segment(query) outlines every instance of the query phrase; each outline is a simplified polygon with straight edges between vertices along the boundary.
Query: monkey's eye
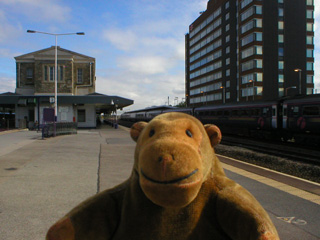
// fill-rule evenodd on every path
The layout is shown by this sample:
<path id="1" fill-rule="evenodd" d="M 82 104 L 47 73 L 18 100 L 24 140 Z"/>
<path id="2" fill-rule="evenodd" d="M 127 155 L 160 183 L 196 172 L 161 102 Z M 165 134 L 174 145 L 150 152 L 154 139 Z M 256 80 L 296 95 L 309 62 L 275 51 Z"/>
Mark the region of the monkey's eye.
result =
<path id="1" fill-rule="evenodd" d="M 155 134 L 155 130 L 153 129 L 151 129 L 149 133 L 149 137 L 151 137 Z"/>
<path id="2" fill-rule="evenodd" d="M 193 135 L 192 134 L 190 130 L 186 130 L 186 135 L 191 138 L 192 138 Z"/>

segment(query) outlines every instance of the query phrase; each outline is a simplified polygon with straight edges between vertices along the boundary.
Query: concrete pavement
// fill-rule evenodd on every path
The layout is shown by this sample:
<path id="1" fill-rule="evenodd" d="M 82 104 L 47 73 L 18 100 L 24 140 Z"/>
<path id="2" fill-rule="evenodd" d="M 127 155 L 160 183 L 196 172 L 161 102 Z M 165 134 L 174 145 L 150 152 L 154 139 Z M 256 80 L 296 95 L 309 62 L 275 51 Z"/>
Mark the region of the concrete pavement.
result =
<path id="1" fill-rule="evenodd" d="M 7 240 L 13 240 L 22 239 L 27 240 L 44 239 L 47 231 L 50 226 L 75 206 L 90 196 L 94 195 L 97 191 L 99 161 L 100 155 L 100 147 L 105 141 L 97 130 L 90 131 L 81 131 L 76 135 L 69 135 L 43 140 L 39 139 L 21 147 L 14 151 L 0 157 L 0 239 Z"/>
<path id="2" fill-rule="evenodd" d="M 14 240 L 18 239 L 29 240 L 44 239 L 47 231 L 50 226 L 74 207 L 81 202 L 100 191 L 114 186 L 126 180 L 131 174 L 135 144 L 131 139 L 127 130 L 121 129 L 113 129 L 108 127 L 93 130 L 80 130 L 77 135 L 69 135 L 41 140 L 41 134 L 37 140 L 31 141 L 27 144 L 19 145 L 6 154 L 0 155 L 0 240 Z M 284 200 L 281 204 L 272 200 L 276 197 L 270 193 L 270 187 L 263 184 L 259 185 L 255 182 L 237 175 L 233 176 L 228 169 L 227 173 L 232 177 L 236 178 L 237 182 L 247 184 L 249 191 L 259 198 L 261 194 L 269 213 L 276 225 L 282 239 L 308 239 L 302 236 L 314 236 L 310 239 L 317 239 L 320 235 L 317 230 L 318 205 L 305 201 L 301 204 L 300 198 L 292 198 L 292 195 L 283 192 L 277 195 L 277 201 Z M 288 217 L 285 212 L 273 212 L 272 209 L 279 209 L 275 206 L 288 206 L 288 201 L 292 204 L 298 203 L 301 208 L 314 209 L 307 214 L 315 213 L 314 220 L 308 222 L 307 228 L 297 228 L 297 225 L 284 223 L 276 217 Z M 300 233 L 300 235 L 291 234 L 291 232 Z"/>

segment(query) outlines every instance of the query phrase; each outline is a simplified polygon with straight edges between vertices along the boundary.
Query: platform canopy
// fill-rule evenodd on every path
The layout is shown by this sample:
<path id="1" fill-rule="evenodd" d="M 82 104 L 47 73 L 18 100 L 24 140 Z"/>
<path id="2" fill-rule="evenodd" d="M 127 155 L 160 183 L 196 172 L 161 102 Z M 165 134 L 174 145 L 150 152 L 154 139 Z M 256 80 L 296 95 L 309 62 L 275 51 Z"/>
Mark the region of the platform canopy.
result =
<path id="1" fill-rule="evenodd" d="M 128 106 L 133 104 L 135 102 L 132 100 L 117 96 L 111 96 L 98 93 L 93 93 L 86 95 L 57 95 L 58 101 L 58 107 L 60 103 L 61 104 L 86 105 L 85 104 L 95 105 L 96 109 L 96 113 L 109 113 L 117 109 L 121 109 Z M 54 95 L 22 95 L 14 93 L 9 92 L 0 94 L 0 105 L 13 105 L 17 104 L 20 105 L 25 106 L 29 104 L 33 104 L 40 103 L 40 105 L 46 103 L 50 103 L 50 98 L 54 98 Z"/>

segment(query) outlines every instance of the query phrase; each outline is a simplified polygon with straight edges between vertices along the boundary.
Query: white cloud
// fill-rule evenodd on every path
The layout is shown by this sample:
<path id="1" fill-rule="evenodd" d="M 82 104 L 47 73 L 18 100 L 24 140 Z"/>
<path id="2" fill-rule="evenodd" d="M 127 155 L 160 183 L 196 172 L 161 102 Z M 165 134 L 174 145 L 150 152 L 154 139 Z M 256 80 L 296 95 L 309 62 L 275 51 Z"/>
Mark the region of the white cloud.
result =
<path id="1" fill-rule="evenodd" d="M 9 42 L 11 41 L 12 43 L 12 39 L 17 39 L 20 35 L 20 31 L 22 30 L 22 26 L 18 23 L 14 24 L 9 22 L 5 12 L 4 11 L 0 9 L 0 43 Z"/>
<path id="2" fill-rule="evenodd" d="M 108 41 L 120 50 L 127 51 L 132 50 L 135 46 L 136 43 L 137 45 L 137 38 L 136 34 L 132 31 L 131 30 L 111 29 L 107 29 L 105 30 L 104 30 L 102 35 L 103 39 L 107 40 Z"/>
<path id="3" fill-rule="evenodd" d="M 31 20 L 35 22 L 41 21 L 50 22 L 53 20 L 56 22 L 66 22 L 70 17 L 71 9 L 65 5 L 59 4 L 59 1 L 49 0 L 1 0 L 1 4 L 5 4 L 9 7 L 11 11 L 16 12 L 20 14 L 25 16 Z"/>
<path id="4" fill-rule="evenodd" d="M 11 91 L 11 92 L 15 92 L 16 83 L 16 79 L 15 78 L 5 77 L 0 77 L 0 93 Z"/>
<path id="5" fill-rule="evenodd" d="M 139 56 L 135 57 L 123 57 L 119 58 L 119 64 L 118 62 L 119 67 L 125 71 L 128 71 L 136 73 L 150 75 L 164 73 L 171 67 L 170 61 L 167 59 L 163 57 L 153 56 Z"/>

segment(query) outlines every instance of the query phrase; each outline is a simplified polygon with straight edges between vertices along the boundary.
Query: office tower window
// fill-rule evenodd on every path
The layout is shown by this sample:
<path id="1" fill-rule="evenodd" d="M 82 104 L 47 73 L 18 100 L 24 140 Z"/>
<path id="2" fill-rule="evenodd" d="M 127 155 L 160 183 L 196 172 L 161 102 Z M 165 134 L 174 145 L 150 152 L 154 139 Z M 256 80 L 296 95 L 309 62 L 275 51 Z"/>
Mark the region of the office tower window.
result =
<path id="1" fill-rule="evenodd" d="M 313 31 L 313 23 L 307 23 L 307 31 Z"/>
<path id="2" fill-rule="evenodd" d="M 225 49 L 227 55 L 229 52 L 230 54 L 230 46 L 226 47 L 226 51 Z"/>
<path id="3" fill-rule="evenodd" d="M 283 17 L 284 15 L 284 13 L 283 8 L 279 8 L 278 11 L 278 13 L 279 17 Z"/>
<path id="4" fill-rule="evenodd" d="M 278 77 L 278 81 L 279 83 L 283 83 L 284 81 L 284 75 L 283 74 L 279 74 Z"/>
<path id="5" fill-rule="evenodd" d="M 279 97 L 285 96 L 284 95 L 284 88 L 279 88 Z"/>
<path id="6" fill-rule="evenodd" d="M 284 49 L 283 48 L 279 48 L 278 51 L 278 55 L 279 57 L 283 57 L 284 55 Z"/>
<path id="7" fill-rule="evenodd" d="M 312 84 L 314 83 L 314 76 L 312 75 L 307 75 L 307 83 Z"/>
<path id="8" fill-rule="evenodd" d="M 230 30 L 230 24 L 227 24 L 225 28 L 225 30 L 226 32 Z"/>
<path id="9" fill-rule="evenodd" d="M 314 17 L 314 11 L 312 10 L 307 10 L 307 14 L 306 15 L 308 19 L 313 19 Z"/>
<path id="10" fill-rule="evenodd" d="M 247 6 L 248 5 L 254 1 L 252 0 L 243 0 L 241 3 L 241 8 L 243 8 Z"/>
<path id="11" fill-rule="evenodd" d="M 314 69 L 314 63 L 312 62 L 307 62 L 307 71 L 313 71 Z"/>
<path id="12" fill-rule="evenodd" d="M 283 70 L 284 68 L 284 61 L 280 61 L 279 60 L 278 65 L 279 70 Z"/>
<path id="13" fill-rule="evenodd" d="M 314 50 L 312 49 L 307 49 L 307 57 L 309 58 L 313 58 L 314 56 Z"/>
<path id="14" fill-rule="evenodd" d="M 313 45 L 314 43 L 314 37 L 312 36 L 307 36 L 307 44 L 309 45 Z"/>
<path id="15" fill-rule="evenodd" d="M 284 22 L 283 21 L 279 21 L 278 24 L 278 28 L 279 30 L 283 30 L 284 28 Z"/>
<path id="16" fill-rule="evenodd" d="M 308 6 L 313 6 L 314 5 L 314 1 L 312 0 L 308 0 L 306 1 Z"/>
<path id="17" fill-rule="evenodd" d="M 284 35 L 283 34 L 279 34 L 278 37 L 278 41 L 279 43 L 283 43 L 284 41 Z"/>

